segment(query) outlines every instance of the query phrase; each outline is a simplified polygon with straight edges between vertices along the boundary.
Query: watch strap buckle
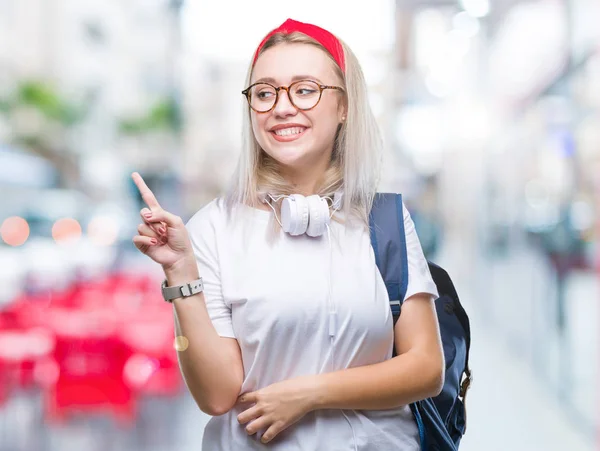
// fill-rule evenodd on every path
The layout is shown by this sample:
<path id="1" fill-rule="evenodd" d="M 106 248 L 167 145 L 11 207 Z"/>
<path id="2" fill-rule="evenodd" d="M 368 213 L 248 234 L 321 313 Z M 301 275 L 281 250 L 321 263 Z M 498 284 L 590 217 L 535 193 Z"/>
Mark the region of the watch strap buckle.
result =
<path id="1" fill-rule="evenodd" d="M 198 279 L 181 285 L 171 287 L 167 287 L 167 283 L 166 278 L 163 282 L 161 287 L 164 300 L 168 302 L 172 302 L 172 300 L 181 297 L 188 297 L 203 291 L 203 284 L 202 277 Z"/>

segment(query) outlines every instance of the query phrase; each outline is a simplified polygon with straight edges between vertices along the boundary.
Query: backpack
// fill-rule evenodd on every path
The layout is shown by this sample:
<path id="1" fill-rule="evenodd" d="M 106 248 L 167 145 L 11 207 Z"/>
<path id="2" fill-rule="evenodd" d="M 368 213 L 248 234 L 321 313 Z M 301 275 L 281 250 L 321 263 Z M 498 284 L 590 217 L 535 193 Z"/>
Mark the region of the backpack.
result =
<path id="1" fill-rule="evenodd" d="M 469 319 L 461 304 L 453 283 L 446 271 L 433 263 L 428 262 L 430 271 L 439 293 L 439 298 L 434 301 L 439 323 L 446 368 L 443 389 L 438 396 L 413 403 L 410 406 L 419 430 L 421 450 L 454 451 L 458 449 L 460 441 L 466 430 L 465 396 L 472 381 L 472 375 L 468 365 L 470 344 L 470 328 Z M 402 303 L 408 286 L 407 257 L 402 198 L 401 194 L 387 193 L 377 193 L 369 216 L 371 242 L 373 247 L 377 266 L 381 273 L 387 289 L 395 326 L 400 315 Z"/>

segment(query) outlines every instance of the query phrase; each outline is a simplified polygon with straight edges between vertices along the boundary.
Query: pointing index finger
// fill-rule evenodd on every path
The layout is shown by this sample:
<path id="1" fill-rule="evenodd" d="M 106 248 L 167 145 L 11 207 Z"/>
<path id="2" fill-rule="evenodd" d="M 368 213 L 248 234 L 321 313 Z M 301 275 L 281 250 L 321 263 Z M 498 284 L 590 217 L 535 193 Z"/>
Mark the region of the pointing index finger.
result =
<path id="1" fill-rule="evenodd" d="M 138 172 L 132 173 L 132 178 L 138 189 L 144 201 L 151 209 L 156 207 L 161 208 L 156 198 L 152 192 L 148 187 L 141 176 Z"/>

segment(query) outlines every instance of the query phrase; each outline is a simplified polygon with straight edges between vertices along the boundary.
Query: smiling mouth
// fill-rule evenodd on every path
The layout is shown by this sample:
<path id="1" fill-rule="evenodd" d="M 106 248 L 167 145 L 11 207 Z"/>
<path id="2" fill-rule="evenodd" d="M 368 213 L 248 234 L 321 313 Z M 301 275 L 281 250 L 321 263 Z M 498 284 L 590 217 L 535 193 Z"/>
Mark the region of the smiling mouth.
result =
<path id="1" fill-rule="evenodd" d="M 291 128 L 286 128 L 273 131 L 271 132 L 275 134 L 275 135 L 283 137 L 297 135 L 301 134 L 307 129 L 304 127 L 289 127 Z"/>
<path id="2" fill-rule="evenodd" d="M 303 136 L 308 129 L 308 127 L 290 127 L 271 131 L 270 132 L 275 140 L 281 142 L 287 142 L 294 141 L 298 139 Z"/>

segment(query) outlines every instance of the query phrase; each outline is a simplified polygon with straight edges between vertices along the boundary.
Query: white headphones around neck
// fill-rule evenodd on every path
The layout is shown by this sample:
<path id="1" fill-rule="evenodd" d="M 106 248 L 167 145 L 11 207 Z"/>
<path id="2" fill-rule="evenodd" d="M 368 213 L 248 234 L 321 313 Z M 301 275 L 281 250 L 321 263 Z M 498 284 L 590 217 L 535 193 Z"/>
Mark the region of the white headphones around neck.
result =
<path id="1" fill-rule="evenodd" d="M 317 195 L 305 196 L 298 194 L 275 196 L 269 194 L 262 196 L 262 200 L 266 203 L 273 209 L 276 218 L 283 230 L 293 236 L 298 236 L 305 233 L 312 237 L 317 237 L 323 235 L 327 229 L 332 215 L 341 206 L 342 192 L 336 192 L 333 199 Z M 281 220 L 278 219 L 274 208 L 269 200 L 276 202 L 282 198 L 281 213 Z M 330 213 L 329 199 L 332 203 L 333 211 Z"/>

